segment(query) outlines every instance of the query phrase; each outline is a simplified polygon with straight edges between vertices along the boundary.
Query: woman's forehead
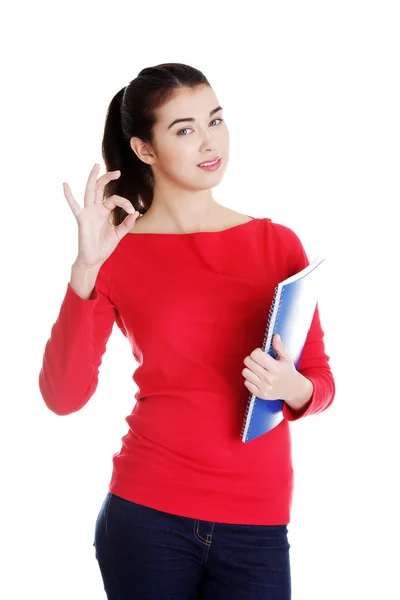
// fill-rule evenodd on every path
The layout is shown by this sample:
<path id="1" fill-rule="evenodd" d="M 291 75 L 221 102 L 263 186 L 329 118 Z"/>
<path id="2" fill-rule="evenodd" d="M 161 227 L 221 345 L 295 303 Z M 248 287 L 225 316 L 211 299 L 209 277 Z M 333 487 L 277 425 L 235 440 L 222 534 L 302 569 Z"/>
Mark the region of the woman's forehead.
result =
<path id="1" fill-rule="evenodd" d="M 206 116 L 214 109 L 218 106 L 218 100 L 212 89 L 208 86 L 203 86 L 194 89 L 186 88 L 176 90 L 173 95 L 164 105 L 159 108 L 159 119 L 165 121 L 171 121 L 175 119 L 193 118 Z"/>

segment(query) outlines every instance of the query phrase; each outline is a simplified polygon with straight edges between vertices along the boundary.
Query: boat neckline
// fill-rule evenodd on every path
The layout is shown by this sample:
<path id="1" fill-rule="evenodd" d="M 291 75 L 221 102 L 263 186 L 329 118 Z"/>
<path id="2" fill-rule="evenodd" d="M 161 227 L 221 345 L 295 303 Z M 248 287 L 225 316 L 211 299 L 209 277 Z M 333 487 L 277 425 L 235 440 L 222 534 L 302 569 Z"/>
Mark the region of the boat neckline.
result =
<path id="1" fill-rule="evenodd" d="M 183 237 L 181 238 L 196 236 L 206 236 L 219 234 L 223 234 L 230 231 L 237 230 L 243 228 L 247 226 L 251 223 L 255 221 L 259 221 L 259 218 L 252 217 L 249 215 L 244 215 L 250 218 L 250 221 L 247 221 L 222 230 L 212 231 L 204 231 L 181 233 L 158 233 L 154 232 L 134 233 L 130 232 L 123 237 L 138 237 L 155 236 L 171 238 L 172 237 Z"/>

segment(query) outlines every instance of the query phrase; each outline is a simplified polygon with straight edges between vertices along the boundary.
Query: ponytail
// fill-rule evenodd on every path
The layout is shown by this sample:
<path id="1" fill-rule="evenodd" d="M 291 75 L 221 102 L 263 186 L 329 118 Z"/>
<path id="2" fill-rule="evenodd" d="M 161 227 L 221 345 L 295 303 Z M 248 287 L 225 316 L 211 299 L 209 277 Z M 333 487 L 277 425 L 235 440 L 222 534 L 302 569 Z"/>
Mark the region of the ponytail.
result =
<path id="1" fill-rule="evenodd" d="M 121 119 L 121 110 L 126 86 L 115 95 L 110 104 L 107 112 L 102 143 L 102 154 L 107 172 L 111 171 L 120 170 L 121 174 L 118 179 L 107 183 L 104 192 L 104 199 L 115 194 L 127 198 L 132 204 L 134 208 L 142 214 L 149 208 L 152 200 L 152 192 L 153 184 L 151 168 L 140 160 L 130 146 L 130 138 L 124 134 Z M 118 225 L 123 221 L 128 213 L 121 207 L 117 206 L 112 212 L 113 224 Z"/>

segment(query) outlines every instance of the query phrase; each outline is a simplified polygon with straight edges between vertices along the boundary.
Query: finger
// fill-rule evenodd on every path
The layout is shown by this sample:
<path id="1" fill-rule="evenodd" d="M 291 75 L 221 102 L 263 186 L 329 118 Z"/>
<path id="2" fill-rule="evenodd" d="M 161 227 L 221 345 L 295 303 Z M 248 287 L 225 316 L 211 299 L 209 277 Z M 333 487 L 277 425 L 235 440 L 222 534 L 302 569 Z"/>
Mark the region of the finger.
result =
<path id="1" fill-rule="evenodd" d="M 114 179 L 120 178 L 121 172 L 118 170 L 114 171 L 110 171 L 106 173 L 96 181 L 96 189 L 95 194 L 94 203 L 102 203 L 104 199 L 104 189 L 107 183 Z"/>
<path id="2" fill-rule="evenodd" d="M 115 194 L 104 200 L 103 205 L 110 210 L 111 210 L 118 206 L 122 208 L 129 214 L 134 214 L 135 210 L 132 204 L 128 199 Z"/>
<path id="3" fill-rule="evenodd" d="M 260 377 L 249 369 L 245 368 L 244 370 L 243 368 L 242 374 L 246 379 L 247 380 L 256 385 L 258 385 L 261 381 Z"/>
<path id="4" fill-rule="evenodd" d="M 94 203 L 95 194 L 97 177 L 100 168 L 99 164 L 95 163 L 95 164 L 90 172 L 85 190 L 84 197 L 84 205 L 85 207 Z"/>
<path id="5" fill-rule="evenodd" d="M 63 183 L 64 194 L 73 213 L 76 219 L 82 210 L 82 208 L 78 203 L 73 196 L 69 186 L 67 183 Z"/>
<path id="6" fill-rule="evenodd" d="M 243 382 L 250 392 L 256 396 L 260 391 L 258 386 L 246 380 Z"/>
<path id="7" fill-rule="evenodd" d="M 246 361 L 246 365 L 249 370 L 260 378 L 266 375 L 265 374 L 266 369 L 262 366 L 255 362 L 250 359 Z"/>
<path id="8" fill-rule="evenodd" d="M 267 353 L 261 349 L 257 348 L 252 352 L 250 356 L 250 360 L 264 368 L 271 369 L 276 368 L 276 360 Z"/>

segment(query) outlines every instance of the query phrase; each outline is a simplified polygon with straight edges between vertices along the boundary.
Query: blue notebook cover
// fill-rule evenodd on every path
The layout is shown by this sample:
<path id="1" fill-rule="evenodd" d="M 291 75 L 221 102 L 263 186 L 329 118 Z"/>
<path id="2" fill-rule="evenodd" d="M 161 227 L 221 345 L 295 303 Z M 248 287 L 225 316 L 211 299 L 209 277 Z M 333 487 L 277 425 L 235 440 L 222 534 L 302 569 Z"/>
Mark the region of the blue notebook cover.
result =
<path id="1" fill-rule="evenodd" d="M 283 344 L 294 362 L 296 369 L 298 369 L 306 340 L 316 308 L 320 286 L 321 266 L 326 259 L 316 257 L 307 267 L 278 284 L 275 290 L 275 295 L 270 309 L 268 323 L 262 349 L 272 357 L 277 358 L 271 342 L 277 332 L 281 337 Z M 246 443 L 270 431 L 283 420 L 283 400 L 269 400 L 261 399 L 250 393 L 247 406 L 241 434 L 242 441 Z"/>

